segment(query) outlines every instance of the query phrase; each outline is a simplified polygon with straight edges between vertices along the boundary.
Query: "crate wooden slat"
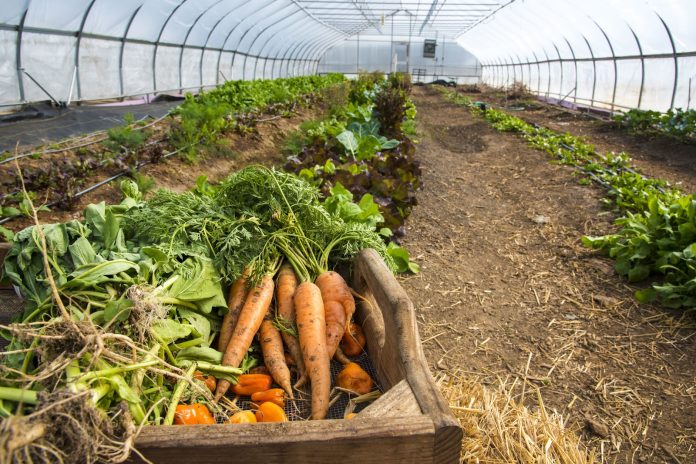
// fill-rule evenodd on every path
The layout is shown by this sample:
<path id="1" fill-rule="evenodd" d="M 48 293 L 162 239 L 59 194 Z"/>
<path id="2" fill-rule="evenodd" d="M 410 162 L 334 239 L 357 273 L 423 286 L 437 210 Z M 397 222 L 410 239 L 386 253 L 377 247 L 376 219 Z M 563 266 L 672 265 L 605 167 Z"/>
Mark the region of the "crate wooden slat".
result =
<path id="1" fill-rule="evenodd" d="M 351 420 L 335 420 L 292 422 L 280 424 L 254 424 L 145 427 L 136 442 L 136 449 L 154 463 L 220 463 L 244 461 L 270 463 L 323 463 L 335 461 L 345 456 L 362 464 L 459 463 L 462 431 L 436 386 L 426 363 L 418 333 L 413 305 L 406 293 L 374 250 L 363 250 L 354 261 L 354 289 L 366 299 L 358 304 L 356 316 L 365 331 L 369 354 L 385 393 L 381 402 L 374 405 L 372 411 Z M 387 407 L 403 401 L 403 407 Z M 133 455 L 132 462 L 138 462 L 138 457 Z"/>

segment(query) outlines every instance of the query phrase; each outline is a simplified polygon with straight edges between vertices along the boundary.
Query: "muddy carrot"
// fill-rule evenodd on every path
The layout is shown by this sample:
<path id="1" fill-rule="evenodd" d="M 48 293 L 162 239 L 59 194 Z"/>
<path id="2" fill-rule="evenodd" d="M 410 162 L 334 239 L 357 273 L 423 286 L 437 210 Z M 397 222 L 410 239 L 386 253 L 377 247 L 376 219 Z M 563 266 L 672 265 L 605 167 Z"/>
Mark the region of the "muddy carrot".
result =
<path id="1" fill-rule="evenodd" d="M 293 298 L 298 284 L 298 280 L 292 268 L 289 264 L 284 264 L 278 273 L 276 295 L 277 313 L 283 322 L 294 326 L 296 318 Z M 298 379 L 294 388 L 298 388 L 305 384 L 307 380 L 307 375 L 302 357 L 302 353 L 298 339 L 291 334 L 281 330 L 281 334 L 284 343 L 295 362 L 298 375 Z"/>
<path id="2" fill-rule="evenodd" d="M 226 366 L 239 367 L 255 335 L 264 319 L 273 298 L 274 286 L 272 275 L 268 274 L 262 278 L 261 282 L 250 290 L 240 313 L 235 329 L 223 355 L 222 364 Z M 226 393 L 230 386 L 230 382 L 222 378 L 218 383 L 214 399 L 218 400 Z"/>
<path id="3" fill-rule="evenodd" d="M 304 363 L 311 382 L 312 404 L 312 419 L 324 419 L 328 412 L 330 388 L 331 389 L 330 360 L 327 354 L 326 335 L 326 329 L 323 303 L 320 289 L 314 284 L 310 282 L 303 282 L 298 286 L 294 296 L 294 300 L 299 337 Z"/>
<path id="4" fill-rule="evenodd" d="M 234 330 L 241 310 L 245 301 L 247 293 L 246 285 L 249 273 L 249 269 L 245 269 L 240 277 L 234 283 L 229 290 L 228 299 L 228 312 L 224 317 L 221 325 L 218 343 L 218 350 L 224 353 Z"/>
<path id="5" fill-rule="evenodd" d="M 264 360 L 264 365 L 267 367 L 276 383 L 282 387 L 287 393 L 290 398 L 293 399 L 290 371 L 286 365 L 282 340 L 280 333 L 271 320 L 267 319 L 263 321 L 259 330 L 259 340 Z"/>

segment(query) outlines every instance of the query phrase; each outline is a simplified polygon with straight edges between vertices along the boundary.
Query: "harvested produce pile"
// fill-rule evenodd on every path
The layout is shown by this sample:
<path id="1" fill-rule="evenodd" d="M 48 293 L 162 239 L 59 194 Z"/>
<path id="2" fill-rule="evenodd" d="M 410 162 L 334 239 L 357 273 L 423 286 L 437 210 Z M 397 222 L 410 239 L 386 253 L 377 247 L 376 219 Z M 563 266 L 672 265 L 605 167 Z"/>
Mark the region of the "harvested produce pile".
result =
<path id="1" fill-rule="evenodd" d="M 345 365 L 335 380 L 336 386 L 353 395 L 368 394 L 375 385 L 367 372 L 347 357 L 362 354 L 364 341 L 359 328 L 350 321 L 356 306 L 350 288 L 333 267 L 348 264 L 361 248 L 375 248 L 393 270 L 395 265 L 375 227 L 377 210 L 359 217 L 348 213 L 359 207 L 343 196 L 320 199 L 318 189 L 299 177 L 261 167 L 249 167 L 230 176 L 218 186 L 205 185 L 181 194 L 161 190 L 145 202 L 131 180 L 121 184 L 126 197 L 120 205 L 91 204 L 84 212 L 84 220 L 31 227 L 19 232 L 5 262 L 5 273 L 26 297 L 26 310 L 4 330 L 12 339 L 3 357 L 0 396 L 2 462 L 22 461 L 25 455 L 36 461 L 118 462 L 126 458 L 134 438 L 136 425 L 151 424 L 275 421 L 288 420 L 280 405 L 306 392 L 296 389 L 308 382 L 311 390 L 311 419 L 323 419 L 329 408 L 332 380 L 328 365 L 333 356 Z M 251 396 L 256 412 L 243 412 L 224 395 L 230 388 L 234 394 Z M 298 381 L 293 389 L 288 364 L 294 364 Z M 223 290 L 230 285 L 227 302 Z M 57 417 L 65 425 L 53 426 Z M 259 347 L 252 341 L 258 333 Z"/>
<path id="2" fill-rule="evenodd" d="M 626 153 L 598 154 L 594 147 L 582 139 L 568 134 L 560 134 L 546 128 L 535 126 L 499 110 L 491 109 L 481 110 L 467 98 L 450 91 L 442 91 L 454 103 L 472 107 L 473 111 L 479 112 L 496 130 L 519 133 L 532 147 L 543 150 L 559 159 L 559 163 L 575 167 L 585 177 L 581 182 L 595 182 L 607 189 L 608 197 L 605 202 L 622 216 L 615 220 L 620 229 L 617 233 L 599 237 L 583 237 L 583 244 L 600 250 L 616 260 L 615 271 L 632 282 L 638 282 L 654 276 L 661 276 L 660 282 L 653 282 L 650 287 L 636 291 L 636 297 L 640 302 L 658 301 L 666 307 L 692 309 L 696 303 L 696 251 L 693 246 L 696 241 L 696 194 L 685 194 L 663 180 L 646 177 L 637 171 L 631 164 L 631 160 Z"/>
<path id="3" fill-rule="evenodd" d="M 388 230 L 384 233 L 398 237 L 404 234 L 403 224 L 416 202 L 415 192 L 421 186 L 419 163 L 414 159 L 415 147 L 408 135 L 414 133 L 415 106 L 408 98 L 410 87 L 410 76 L 396 73 L 386 80 L 380 75 L 361 75 L 351 88 L 348 104 L 335 110 L 329 119 L 304 125 L 302 131 L 288 147 L 289 157 L 285 168 L 312 180 L 327 194 L 332 187 L 340 185 L 345 194 L 360 196 L 368 192 L 379 206 Z"/>

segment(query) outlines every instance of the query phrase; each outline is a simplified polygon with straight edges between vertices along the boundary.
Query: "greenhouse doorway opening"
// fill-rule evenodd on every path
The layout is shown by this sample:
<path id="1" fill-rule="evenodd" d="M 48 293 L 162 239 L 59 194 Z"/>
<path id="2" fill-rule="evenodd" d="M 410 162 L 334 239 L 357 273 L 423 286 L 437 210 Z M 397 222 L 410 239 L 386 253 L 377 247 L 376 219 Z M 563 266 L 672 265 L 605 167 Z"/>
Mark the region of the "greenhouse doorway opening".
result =
<path id="1" fill-rule="evenodd" d="M 410 48 L 408 42 L 394 42 L 393 45 L 392 70 L 395 72 L 402 72 L 407 73 L 409 70 L 409 54 Z"/>

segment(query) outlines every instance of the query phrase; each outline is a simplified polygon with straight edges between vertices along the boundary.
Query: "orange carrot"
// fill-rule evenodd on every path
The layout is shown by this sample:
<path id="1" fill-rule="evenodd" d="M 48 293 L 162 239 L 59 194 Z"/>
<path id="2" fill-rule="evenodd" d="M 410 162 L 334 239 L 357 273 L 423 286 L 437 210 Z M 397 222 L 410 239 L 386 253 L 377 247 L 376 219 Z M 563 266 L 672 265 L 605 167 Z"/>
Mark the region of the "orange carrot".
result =
<path id="1" fill-rule="evenodd" d="M 224 353 L 235 328 L 240 312 L 244 304 L 247 294 L 246 285 L 249 273 L 249 269 L 247 268 L 231 287 L 228 296 L 228 312 L 224 317 L 221 325 L 218 343 L 218 350 Z"/>
<path id="2" fill-rule="evenodd" d="M 255 335 L 264 319 L 273 298 L 274 286 L 272 275 L 268 274 L 262 278 L 260 283 L 249 291 L 232 336 L 223 355 L 222 365 L 235 367 L 239 367 Z M 218 383 L 215 395 L 215 400 L 219 400 L 227 391 L 231 383 L 223 378 Z"/>
<path id="3" fill-rule="evenodd" d="M 324 300 L 325 319 L 327 338 L 327 346 L 328 356 L 332 358 L 346 330 L 346 316 L 345 311 L 340 302 L 331 300 Z"/>
<path id="4" fill-rule="evenodd" d="M 315 283 L 319 287 L 324 305 L 330 312 L 330 316 L 326 320 L 332 324 L 332 329 L 327 328 L 327 335 L 330 334 L 331 338 L 327 340 L 327 350 L 329 357 L 333 357 L 337 347 L 346 330 L 355 310 L 355 302 L 349 287 L 341 275 L 333 271 L 327 271 L 322 273 L 316 278 Z M 344 312 L 343 317 L 338 317 L 338 309 L 336 305 L 340 305 Z M 342 329 L 343 331 L 338 333 Z"/>
<path id="5" fill-rule="evenodd" d="M 344 353 L 341 348 L 342 347 L 338 347 L 333 357 L 333 359 L 334 359 L 344 365 L 349 364 L 352 362 Z"/>
<path id="6" fill-rule="evenodd" d="M 340 343 L 340 347 L 347 356 L 358 356 L 362 354 L 366 344 L 366 338 L 360 325 L 350 321 L 348 327 Z"/>
<path id="7" fill-rule="evenodd" d="M 327 355 L 326 330 L 322 297 L 320 289 L 314 284 L 310 282 L 303 282 L 297 288 L 294 299 L 300 346 L 302 350 L 303 359 L 311 382 L 312 404 L 312 419 L 324 419 L 328 412 L 330 390 L 331 388 L 330 360 Z"/>
<path id="8" fill-rule="evenodd" d="M 290 398 L 293 399 L 290 371 L 285 363 L 285 359 L 283 345 L 280 333 L 271 320 L 267 319 L 263 321 L 259 330 L 259 338 L 265 366 L 267 367 L 276 383 L 282 387 L 287 393 Z"/>
<path id="9" fill-rule="evenodd" d="M 276 299 L 278 316 L 286 323 L 291 324 L 295 324 L 295 310 L 293 300 L 294 295 L 298 284 L 298 280 L 291 266 L 287 263 L 280 267 L 277 280 Z M 298 339 L 291 334 L 281 330 L 282 339 L 290 354 L 295 361 L 298 377 L 295 388 L 299 388 L 307 382 L 307 375 L 302 357 L 302 353 Z"/>
<path id="10" fill-rule="evenodd" d="M 336 378 L 336 386 L 354 392 L 359 395 L 362 395 L 370 392 L 374 386 L 374 384 L 369 374 L 365 371 L 357 364 L 352 362 L 345 365 L 343 369 Z"/>

